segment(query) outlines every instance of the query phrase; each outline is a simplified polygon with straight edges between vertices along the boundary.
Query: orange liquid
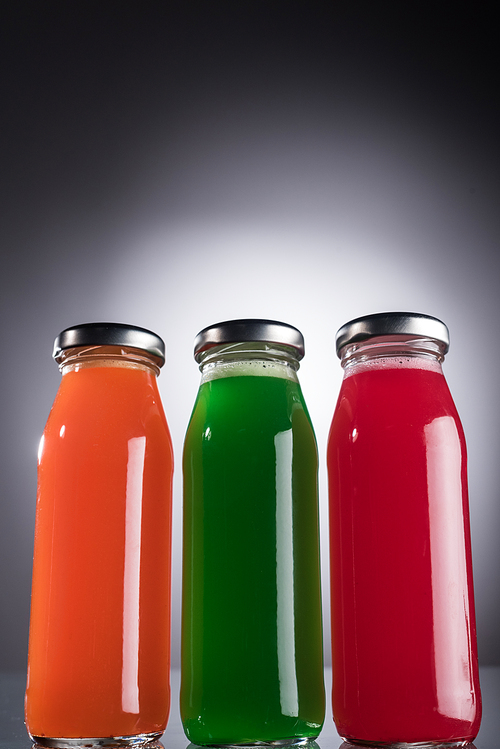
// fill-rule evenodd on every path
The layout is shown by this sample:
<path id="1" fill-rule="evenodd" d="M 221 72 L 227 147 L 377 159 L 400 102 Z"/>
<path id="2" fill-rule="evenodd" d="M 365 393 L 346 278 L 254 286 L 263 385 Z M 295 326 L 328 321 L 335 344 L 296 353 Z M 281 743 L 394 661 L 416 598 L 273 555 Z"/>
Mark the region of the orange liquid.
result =
<path id="1" fill-rule="evenodd" d="M 123 736 L 164 731 L 169 711 L 171 501 L 173 461 L 171 441 L 154 374 L 144 367 L 112 366 L 85 366 L 64 376 L 46 426 L 40 449 L 26 705 L 26 723 L 30 735 L 68 738 Z"/>

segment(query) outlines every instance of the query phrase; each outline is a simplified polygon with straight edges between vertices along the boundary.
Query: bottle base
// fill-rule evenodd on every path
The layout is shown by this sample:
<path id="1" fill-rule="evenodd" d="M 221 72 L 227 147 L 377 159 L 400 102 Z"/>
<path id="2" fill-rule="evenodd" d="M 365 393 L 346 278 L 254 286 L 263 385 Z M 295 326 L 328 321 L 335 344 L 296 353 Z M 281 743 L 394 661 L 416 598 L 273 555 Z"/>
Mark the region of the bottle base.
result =
<path id="1" fill-rule="evenodd" d="M 262 741 L 235 742 L 227 743 L 204 743 L 202 746 L 210 747 L 214 749 L 250 749 L 253 747 L 273 747 L 277 748 L 296 747 L 298 746 L 303 747 L 312 746 L 317 747 L 315 740 L 318 737 L 308 737 L 306 738 L 293 738 L 276 740 Z"/>
<path id="2" fill-rule="evenodd" d="M 456 740 L 449 742 L 445 742 L 438 740 L 434 741 L 414 742 L 381 742 L 342 738 L 345 743 L 345 749 L 352 747 L 352 749 L 359 747 L 379 747 L 385 749 L 455 749 L 469 747 L 473 748 L 472 740 Z"/>
<path id="3" fill-rule="evenodd" d="M 137 747 L 146 746 L 150 749 L 160 749 L 161 745 L 156 741 L 162 736 L 163 732 L 146 733 L 124 736 L 120 736 L 80 738 L 66 738 L 29 735 L 34 743 L 33 749 L 95 749 L 109 747 Z"/>

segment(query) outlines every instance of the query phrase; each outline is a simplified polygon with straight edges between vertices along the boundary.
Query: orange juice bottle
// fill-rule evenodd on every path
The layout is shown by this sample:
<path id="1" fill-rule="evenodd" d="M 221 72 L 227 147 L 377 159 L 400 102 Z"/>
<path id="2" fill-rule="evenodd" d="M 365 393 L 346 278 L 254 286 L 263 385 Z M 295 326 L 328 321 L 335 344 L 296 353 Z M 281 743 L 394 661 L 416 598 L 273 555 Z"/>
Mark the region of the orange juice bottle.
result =
<path id="1" fill-rule="evenodd" d="M 157 386 L 156 378 L 165 360 L 164 343 L 157 335 L 144 329 L 121 324 L 93 323 L 65 329 L 55 341 L 54 355 L 62 373 L 62 380 L 40 444 L 28 667 L 25 713 L 28 732 L 38 745 L 50 747 L 97 746 L 155 741 L 166 728 L 169 710 L 171 502 L 173 465 L 172 443 Z"/>

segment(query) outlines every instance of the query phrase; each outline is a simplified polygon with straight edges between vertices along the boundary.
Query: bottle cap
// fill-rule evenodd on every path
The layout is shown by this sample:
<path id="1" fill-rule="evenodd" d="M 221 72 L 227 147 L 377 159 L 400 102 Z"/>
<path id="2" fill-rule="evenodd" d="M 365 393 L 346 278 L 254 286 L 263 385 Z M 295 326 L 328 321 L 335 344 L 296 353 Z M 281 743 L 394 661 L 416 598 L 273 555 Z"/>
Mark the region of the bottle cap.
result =
<path id="1" fill-rule="evenodd" d="M 305 353 L 303 336 L 297 328 L 281 322 L 263 319 L 242 319 L 222 322 L 204 328 L 196 337 L 194 347 L 194 359 L 199 362 L 204 352 L 211 348 L 226 344 L 244 342 L 261 342 L 285 346 L 293 350 L 296 359 L 301 360 Z"/>
<path id="2" fill-rule="evenodd" d="M 69 348 L 89 346 L 124 346 L 142 350 L 158 358 L 162 363 L 158 366 L 163 366 L 165 359 L 165 345 L 163 340 L 153 332 L 143 328 L 119 323 L 110 323 L 98 322 L 77 325 L 63 330 L 55 340 L 53 353 L 53 357 L 58 363 L 64 351 Z"/>
<path id="3" fill-rule="evenodd" d="M 408 312 L 386 312 L 363 316 L 350 321 L 341 327 L 336 333 L 336 350 L 339 357 L 342 348 L 349 344 L 365 341 L 373 337 L 386 336 L 405 336 L 434 339 L 443 344 L 443 354 L 446 354 L 449 348 L 449 332 L 447 326 L 437 318 L 423 314 Z"/>

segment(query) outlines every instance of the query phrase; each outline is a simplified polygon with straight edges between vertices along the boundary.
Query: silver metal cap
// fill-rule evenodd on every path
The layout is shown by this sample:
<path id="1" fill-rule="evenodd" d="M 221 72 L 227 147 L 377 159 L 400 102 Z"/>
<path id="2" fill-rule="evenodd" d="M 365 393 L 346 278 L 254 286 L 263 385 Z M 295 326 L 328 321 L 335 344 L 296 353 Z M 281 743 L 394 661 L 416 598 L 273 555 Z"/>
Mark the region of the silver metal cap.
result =
<path id="1" fill-rule="evenodd" d="M 408 312 L 387 312 L 369 315 L 351 320 L 338 330 L 336 336 L 336 350 L 339 357 L 341 349 L 347 345 L 368 340 L 374 337 L 391 335 L 396 336 L 414 336 L 420 338 L 428 338 L 436 340 L 443 344 L 443 354 L 446 354 L 449 348 L 449 332 L 447 326 L 437 318 L 423 314 Z"/>
<path id="2" fill-rule="evenodd" d="M 303 336 L 297 328 L 281 322 L 263 319 L 241 319 L 217 323 L 205 328 L 196 336 L 194 346 L 194 359 L 199 362 L 202 354 L 209 349 L 218 346 L 231 343 L 246 342 L 262 342 L 281 345 L 292 349 L 297 360 L 301 360 L 305 353 Z"/>
<path id="3" fill-rule="evenodd" d="M 92 346 L 124 346 L 143 350 L 161 360 L 161 367 L 165 361 L 165 345 L 163 340 L 153 332 L 143 328 L 119 323 L 108 323 L 98 322 L 77 325 L 63 330 L 55 340 L 53 354 L 53 358 L 58 362 L 64 350 L 75 347 Z"/>

